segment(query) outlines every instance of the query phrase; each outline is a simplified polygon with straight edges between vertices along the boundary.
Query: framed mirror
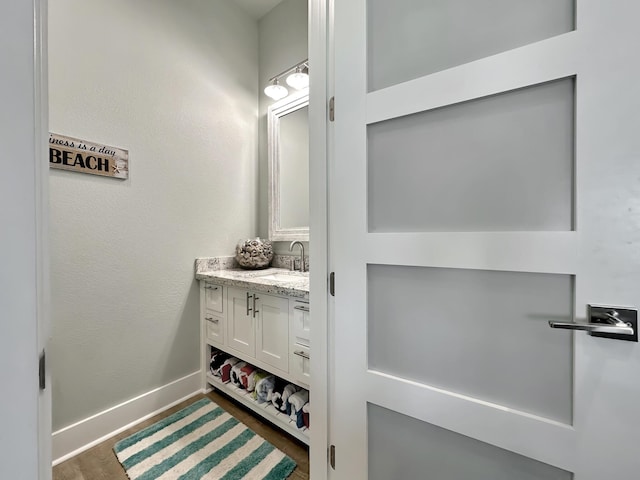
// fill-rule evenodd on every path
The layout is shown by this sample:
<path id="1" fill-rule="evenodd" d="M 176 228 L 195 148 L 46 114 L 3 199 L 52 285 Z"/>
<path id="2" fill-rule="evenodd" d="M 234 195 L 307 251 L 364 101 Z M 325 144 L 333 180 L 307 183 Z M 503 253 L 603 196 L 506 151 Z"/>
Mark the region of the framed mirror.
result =
<path id="1" fill-rule="evenodd" d="M 296 95 L 292 95 L 270 106 L 267 113 L 268 131 L 269 197 L 269 238 L 273 241 L 309 240 L 309 164 L 308 89 Z"/>

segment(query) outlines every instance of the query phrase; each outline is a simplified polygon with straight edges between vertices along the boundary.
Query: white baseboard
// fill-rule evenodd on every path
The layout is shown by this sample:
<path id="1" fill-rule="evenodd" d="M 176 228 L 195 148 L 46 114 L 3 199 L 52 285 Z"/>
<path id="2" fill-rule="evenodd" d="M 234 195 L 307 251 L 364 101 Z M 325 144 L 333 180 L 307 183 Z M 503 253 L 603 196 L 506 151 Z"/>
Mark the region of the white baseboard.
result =
<path id="1" fill-rule="evenodd" d="M 202 392 L 202 373 L 198 371 L 101 412 L 57 431 L 52 434 L 52 450 L 53 466 L 58 464 L 145 420 L 197 394 Z"/>

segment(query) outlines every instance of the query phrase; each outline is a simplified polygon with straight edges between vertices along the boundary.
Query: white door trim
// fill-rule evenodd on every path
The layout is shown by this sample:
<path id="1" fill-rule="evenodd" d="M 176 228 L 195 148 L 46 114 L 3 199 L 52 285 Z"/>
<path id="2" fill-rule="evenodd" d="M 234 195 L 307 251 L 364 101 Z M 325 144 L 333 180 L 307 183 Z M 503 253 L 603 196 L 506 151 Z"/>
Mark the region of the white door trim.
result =
<path id="1" fill-rule="evenodd" d="M 2 72 L 0 76 L 0 102 L 3 106 L 1 117 L 4 173 L 0 188 L 2 203 L 0 213 L 3 232 L 0 239 L 3 254 L 0 301 L 0 313 L 3 323 L 1 378 L 3 386 L 10 394 L 5 403 L 2 420 L 5 431 L 0 467 L 0 478 L 21 476 L 43 480 L 51 480 L 51 381 L 47 374 L 45 390 L 39 390 L 39 358 L 50 338 L 48 222 L 48 147 L 47 0 L 20 1 L 10 0 L 2 3 L 0 7 Z"/>
<path id="2" fill-rule="evenodd" d="M 329 295 L 327 282 L 329 259 L 328 229 L 327 132 L 328 127 L 327 104 L 329 96 L 328 83 L 329 68 L 328 57 L 329 0 L 309 0 L 309 55 L 311 82 L 309 101 L 309 122 L 310 166 L 309 170 L 310 208 L 310 234 L 312 238 L 313 253 L 310 257 L 310 311 L 312 325 L 310 336 L 312 351 L 310 391 L 313 426 L 310 430 L 310 477 L 314 480 L 326 479 L 328 475 L 327 455 L 329 414 L 328 409 L 328 311 Z"/>
<path id="3" fill-rule="evenodd" d="M 35 127 L 34 131 L 35 159 L 36 223 L 37 241 L 36 266 L 37 284 L 36 288 L 38 333 L 37 344 L 39 352 L 48 352 L 49 341 L 51 337 L 49 268 L 50 264 L 49 239 L 49 194 L 48 125 L 49 114 L 48 101 L 48 0 L 34 0 L 34 37 L 35 41 L 34 62 L 34 79 Z M 39 480 L 48 480 L 52 478 L 52 402 L 50 369 L 47 365 L 45 377 L 46 390 L 40 391 L 38 411 Z"/>

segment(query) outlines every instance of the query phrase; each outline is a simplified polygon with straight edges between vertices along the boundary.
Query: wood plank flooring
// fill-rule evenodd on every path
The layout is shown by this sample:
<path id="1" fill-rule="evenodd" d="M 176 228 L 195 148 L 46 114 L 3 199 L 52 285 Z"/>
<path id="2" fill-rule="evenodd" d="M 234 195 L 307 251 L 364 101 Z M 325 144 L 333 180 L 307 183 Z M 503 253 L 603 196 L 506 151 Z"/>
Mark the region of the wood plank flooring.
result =
<path id="1" fill-rule="evenodd" d="M 232 401 L 227 397 L 216 392 L 211 392 L 205 395 L 200 394 L 146 421 L 141 423 L 62 463 L 53 468 L 53 480 L 128 480 L 126 473 L 118 461 L 112 449 L 118 441 L 136 432 L 181 409 L 195 401 L 206 396 L 247 426 L 293 459 L 298 465 L 288 480 L 309 480 L 309 459 L 307 446 L 294 439 L 269 423 L 251 414 L 248 410 Z"/>

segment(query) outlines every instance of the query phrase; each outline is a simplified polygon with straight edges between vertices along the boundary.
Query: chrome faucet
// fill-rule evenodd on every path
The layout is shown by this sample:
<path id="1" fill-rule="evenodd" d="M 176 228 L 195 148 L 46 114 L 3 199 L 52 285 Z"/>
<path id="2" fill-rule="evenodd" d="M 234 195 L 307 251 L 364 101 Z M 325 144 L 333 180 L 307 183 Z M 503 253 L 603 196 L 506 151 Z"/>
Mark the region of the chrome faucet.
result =
<path id="1" fill-rule="evenodd" d="M 294 241 L 290 243 L 289 251 L 292 252 L 295 245 L 299 245 L 301 250 L 300 263 L 300 270 L 301 272 L 305 272 L 304 250 L 304 246 L 302 242 L 298 241 Z M 295 270 L 295 261 L 292 266 L 292 270 L 296 271 Z"/>

